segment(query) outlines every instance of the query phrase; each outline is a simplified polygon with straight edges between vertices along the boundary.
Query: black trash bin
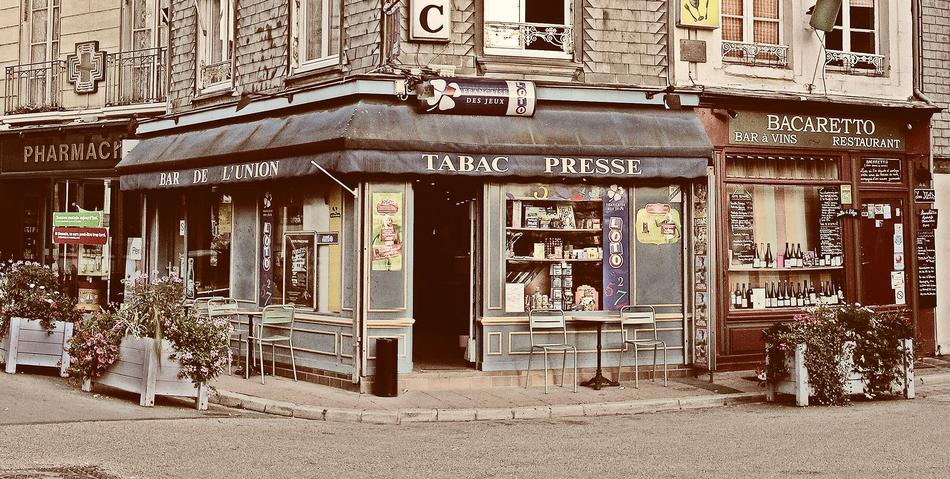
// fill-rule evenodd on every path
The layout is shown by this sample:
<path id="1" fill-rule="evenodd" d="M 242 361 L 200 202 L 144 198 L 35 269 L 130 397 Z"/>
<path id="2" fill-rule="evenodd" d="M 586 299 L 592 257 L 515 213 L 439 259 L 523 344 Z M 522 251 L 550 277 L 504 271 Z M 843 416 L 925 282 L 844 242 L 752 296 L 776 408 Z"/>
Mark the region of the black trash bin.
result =
<path id="1" fill-rule="evenodd" d="M 376 371 L 374 385 L 374 394 L 383 397 L 396 397 L 398 394 L 398 340 L 395 338 L 378 338 L 376 341 Z"/>

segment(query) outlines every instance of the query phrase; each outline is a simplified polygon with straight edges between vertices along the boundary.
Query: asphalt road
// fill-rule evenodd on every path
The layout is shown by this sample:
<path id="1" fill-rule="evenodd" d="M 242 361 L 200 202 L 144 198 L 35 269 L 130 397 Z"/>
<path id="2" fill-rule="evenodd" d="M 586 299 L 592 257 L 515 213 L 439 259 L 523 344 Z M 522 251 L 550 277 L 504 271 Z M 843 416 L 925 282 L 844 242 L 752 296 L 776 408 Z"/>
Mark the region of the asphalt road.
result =
<path id="1" fill-rule="evenodd" d="M 55 379 L 17 375 L 13 384 L 8 377 L 0 377 L 0 479 L 12 469 L 45 466 L 94 465 L 120 478 L 356 478 L 379 477 L 469 478 L 698 477 L 946 477 L 950 467 L 950 383 L 921 388 L 918 400 L 862 402 L 843 408 L 798 408 L 788 405 L 758 405 L 624 417 L 488 423 L 424 424 L 393 426 L 317 422 L 269 417 L 217 408 L 203 414 L 169 404 L 152 409 L 140 408 L 129 399 L 76 393 L 57 403 L 45 403 L 25 396 L 48 396 L 63 384 Z"/>

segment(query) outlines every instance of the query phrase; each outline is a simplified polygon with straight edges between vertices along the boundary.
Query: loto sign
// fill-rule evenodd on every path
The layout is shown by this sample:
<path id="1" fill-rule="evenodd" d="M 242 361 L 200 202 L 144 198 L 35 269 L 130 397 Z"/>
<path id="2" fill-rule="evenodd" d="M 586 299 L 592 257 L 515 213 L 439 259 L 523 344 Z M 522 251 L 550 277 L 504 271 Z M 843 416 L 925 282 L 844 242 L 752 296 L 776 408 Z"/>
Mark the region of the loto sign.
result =
<path id="1" fill-rule="evenodd" d="M 452 4 L 451 0 L 410 0 L 410 40 L 415 41 L 442 42 L 449 42 L 451 33 L 451 18 Z"/>

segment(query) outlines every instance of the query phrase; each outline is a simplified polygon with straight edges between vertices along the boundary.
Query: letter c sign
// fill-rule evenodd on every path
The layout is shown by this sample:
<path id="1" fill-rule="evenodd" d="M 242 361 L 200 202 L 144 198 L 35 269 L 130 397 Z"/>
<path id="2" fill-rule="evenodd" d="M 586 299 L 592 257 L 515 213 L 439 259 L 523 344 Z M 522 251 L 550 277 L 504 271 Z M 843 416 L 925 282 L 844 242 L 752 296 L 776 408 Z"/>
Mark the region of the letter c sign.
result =
<path id="1" fill-rule="evenodd" d="M 446 42 L 450 41 L 451 27 L 451 15 L 452 7 L 451 0 L 410 0 L 410 34 L 409 39 L 413 41 Z"/>

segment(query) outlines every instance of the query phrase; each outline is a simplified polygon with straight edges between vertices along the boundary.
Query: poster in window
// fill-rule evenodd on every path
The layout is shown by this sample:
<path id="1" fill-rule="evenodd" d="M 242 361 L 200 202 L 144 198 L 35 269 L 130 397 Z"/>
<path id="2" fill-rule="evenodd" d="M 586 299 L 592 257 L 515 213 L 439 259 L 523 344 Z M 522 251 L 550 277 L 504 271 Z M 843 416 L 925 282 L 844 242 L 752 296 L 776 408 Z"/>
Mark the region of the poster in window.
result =
<path id="1" fill-rule="evenodd" d="M 401 271 L 403 255 L 402 231 L 403 221 L 403 193 L 399 192 L 373 193 L 372 200 L 372 271 Z"/>
<path id="2" fill-rule="evenodd" d="M 285 234 L 283 280 L 283 303 L 315 308 L 314 284 L 316 273 L 315 237 L 313 233 L 294 233 L 292 234 Z"/>
<path id="3" fill-rule="evenodd" d="M 714 29 L 719 27 L 720 9 L 720 0 L 676 0 L 680 3 L 679 26 L 685 28 L 695 28 Z"/>
<path id="4" fill-rule="evenodd" d="M 273 257 L 274 252 L 273 241 L 273 231 L 275 214 L 273 204 L 273 196 L 268 192 L 264 192 L 262 199 L 262 207 L 260 211 L 260 241 L 259 278 L 258 305 L 263 307 L 271 304 L 273 293 L 274 272 Z"/>

